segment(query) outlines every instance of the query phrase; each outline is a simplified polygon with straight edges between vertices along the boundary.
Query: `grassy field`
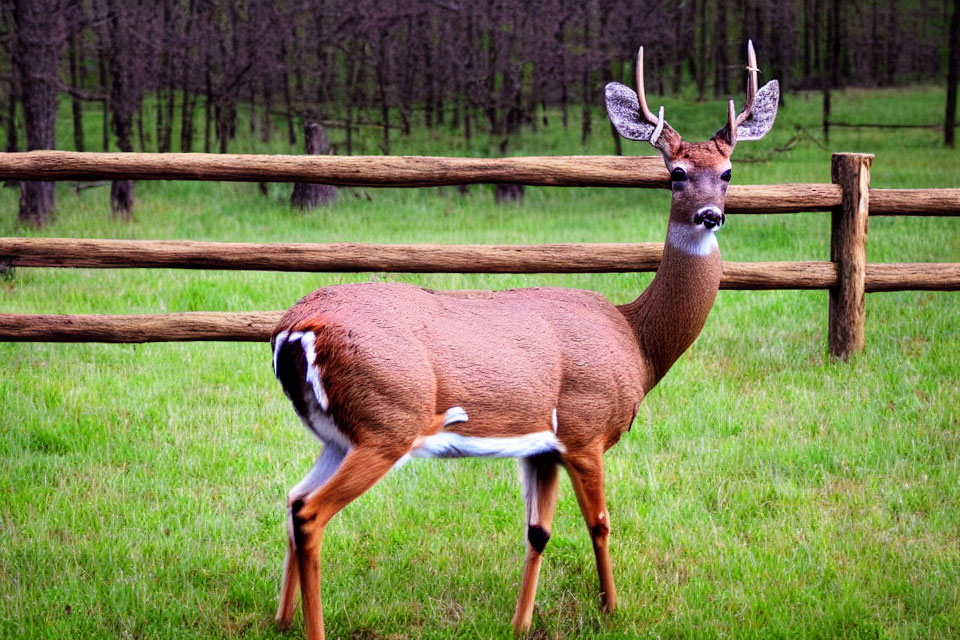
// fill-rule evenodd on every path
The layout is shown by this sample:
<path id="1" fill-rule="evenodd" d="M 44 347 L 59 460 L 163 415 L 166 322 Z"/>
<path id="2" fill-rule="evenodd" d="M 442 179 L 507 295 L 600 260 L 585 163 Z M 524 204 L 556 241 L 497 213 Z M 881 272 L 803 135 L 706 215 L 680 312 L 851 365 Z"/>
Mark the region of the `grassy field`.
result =
<path id="1" fill-rule="evenodd" d="M 953 638 L 960 637 L 960 302 L 957 293 L 886 293 L 867 296 L 867 350 L 845 365 L 826 359 L 827 292 L 722 292 L 699 340 L 646 400 L 630 433 L 606 456 L 613 559 L 621 606 L 611 617 L 599 615 L 592 552 L 572 491 L 564 480 L 552 539 L 546 550 L 533 632 L 535 638 Z M 0 344 L 0 636 L 23 638 L 301 637 L 300 614 L 291 633 L 272 627 L 284 548 L 284 499 L 318 452 L 274 381 L 265 344 L 154 344 L 142 345 Z M 324 540 L 324 611 L 329 638 L 508 637 L 524 551 L 523 509 L 515 463 L 508 460 L 416 461 L 391 474 L 332 521 Z M 345 190 L 335 206 L 305 214 L 287 207 L 290 186 L 274 185 L 266 199 L 250 184 L 138 182 L 135 222 L 126 224 L 109 217 L 107 189 L 58 188 L 58 220 L 41 232 L 16 227 L 16 191 L 0 191 L 0 234 L 248 241 L 478 242 L 655 241 L 664 237 L 669 193 L 620 189 L 529 189 L 523 206 L 495 207 L 489 187 L 474 187 L 466 198 L 451 190 Z M 0 280 L 0 311 L 35 313 L 149 313 L 198 310 L 284 309 L 318 285 L 371 280 L 408 281 L 436 288 L 502 288 L 545 284 L 595 289 L 618 303 L 630 300 L 649 282 L 650 274 L 548 276 L 328 275 L 150 270 L 17 270 Z M 787 153 L 775 151 L 806 130 L 819 137 L 818 99 L 790 96 L 769 139 L 737 147 L 734 183 L 828 182 L 830 151 L 875 152 L 874 187 L 960 187 L 960 152 L 943 149 L 938 131 L 835 130 L 828 150 L 802 135 Z M 827 259 L 830 223 L 824 214 L 732 216 L 719 237 L 724 258 L 735 261 Z M 869 260 L 960 262 L 960 219 L 878 218 L 870 222 Z M 838 120 L 933 123 L 942 117 L 943 92 L 921 88 L 909 91 L 847 92 L 835 98 Z M 579 122 L 524 133 L 510 151 L 517 154 L 604 154 L 613 146 L 599 113 L 590 145 L 579 145 Z M 393 153 L 494 155 L 495 143 L 420 130 L 392 141 Z M 722 104 L 666 99 L 669 121 L 692 140 L 710 135 L 724 120 Z M 230 151 L 289 151 L 245 135 Z M 59 139 L 64 147 L 72 140 L 65 107 Z M 371 130 L 361 142 L 375 154 L 379 131 Z M 91 112 L 88 139 L 96 139 L 99 119 Z M 627 152 L 649 154 L 650 146 L 633 144 Z"/>

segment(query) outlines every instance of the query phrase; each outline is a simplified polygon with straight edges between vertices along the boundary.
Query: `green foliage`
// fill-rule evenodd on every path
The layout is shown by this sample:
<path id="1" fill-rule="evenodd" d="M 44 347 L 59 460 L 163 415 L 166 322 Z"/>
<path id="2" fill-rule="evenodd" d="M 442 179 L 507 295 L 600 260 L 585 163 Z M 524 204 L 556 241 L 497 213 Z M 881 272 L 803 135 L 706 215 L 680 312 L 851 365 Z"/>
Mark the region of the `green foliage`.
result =
<path id="1" fill-rule="evenodd" d="M 826 360 L 826 292 L 722 292 L 700 339 L 645 401 L 632 430 L 606 457 L 613 557 L 621 607 L 608 619 L 598 613 L 592 551 L 572 493 L 564 481 L 552 540 L 546 550 L 533 637 L 954 638 L 960 636 L 960 310 L 956 293 L 875 293 L 867 297 L 867 350 L 844 366 Z M 0 344 L 0 636 L 5 637 L 301 637 L 276 631 L 271 623 L 284 555 L 284 494 L 308 469 L 317 451 L 277 387 L 264 344 Z M 523 508 L 512 461 L 414 461 L 386 478 L 332 521 L 324 538 L 324 610 L 329 638 L 508 637 L 524 551 Z M 288 208 L 289 185 L 273 185 L 266 199 L 250 184 L 140 182 L 134 224 L 110 218 L 106 187 L 75 194 L 67 183 L 58 188 L 59 217 L 42 235 L 249 241 L 476 242 L 651 241 L 663 238 L 668 194 L 659 191 L 530 188 L 523 206 L 495 207 L 489 187 L 473 187 L 466 198 L 452 190 L 347 190 L 333 207 L 306 213 Z M 318 285 L 377 279 L 414 282 L 437 288 L 499 288 L 546 284 L 596 289 L 619 303 L 633 298 L 649 280 L 649 274 L 505 276 L 358 274 L 290 274 L 156 270 L 17 270 L 0 284 L 2 312 L 110 313 L 282 309 Z M 940 145 L 937 132 L 834 131 L 831 148 L 876 153 L 874 187 L 960 186 L 960 161 Z M 778 154 L 802 125 L 815 134 L 820 112 L 815 98 L 791 97 L 770 140 L 738 147 L 734 171 L 736 183 L 829 181 L 829 152 L 804 139 Z M 830 227 L 826 214 L 732 216 L 719 239 L 726 260 L 827 259 Z M 870 260 L 960 262 L 960 219 L 878 218 L 870 223 Z M 836 98 L 835 112 L 845 120 L 936 121 L 943 94 L 923 90 L 849 93 Z M 605 153 L 612 147 L 602 127 L 582 150 L 577 122 L 565 133 L 554 116 L 550 127 L 522 135 L 510 151 L 525 154 Z M 397 152 L 445 155 L 494 153 L 480 138 L 469 145 L 449 134 L 420 130 L 394 141 Z M 723 122 L 723 105 L 668 102 L 669 121 L 692 138 L 708 135 Z M 0 234 L 39 232 L 15 228 L 16 193 L 0 191 Z M 257 150 L 254 140 L 241 140 L 231 150 Z"/>

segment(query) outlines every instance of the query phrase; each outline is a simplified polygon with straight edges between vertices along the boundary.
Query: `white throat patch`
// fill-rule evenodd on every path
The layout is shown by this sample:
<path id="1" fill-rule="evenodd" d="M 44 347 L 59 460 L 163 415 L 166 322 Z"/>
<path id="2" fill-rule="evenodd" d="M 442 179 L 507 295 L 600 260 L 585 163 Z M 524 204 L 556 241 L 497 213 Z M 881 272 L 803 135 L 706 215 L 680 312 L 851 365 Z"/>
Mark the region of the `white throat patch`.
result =
<path id="1" fill-rule="evenodd" d="M 700 225 L 693 225 L 670 222 L 668 226 L 666 242 L 676 249 L 689 255 L 698 256 L 706 256 L 719 249 L 715 234 L 716 229 L 707 229 Z"/>

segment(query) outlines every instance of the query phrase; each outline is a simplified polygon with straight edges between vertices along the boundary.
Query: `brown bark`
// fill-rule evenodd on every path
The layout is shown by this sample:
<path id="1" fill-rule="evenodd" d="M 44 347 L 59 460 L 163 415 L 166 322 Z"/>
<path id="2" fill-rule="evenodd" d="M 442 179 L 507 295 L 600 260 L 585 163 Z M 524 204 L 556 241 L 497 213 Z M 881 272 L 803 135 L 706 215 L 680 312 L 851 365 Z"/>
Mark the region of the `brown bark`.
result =
<path id="1" fill-rule="evenodd" d="M 75 32 L 71 31 L 68 37 L 68 62 L 70 82 L 72 88 L 81 88 L 79 67 L 82 52 L 78 51 L 78 40 Z M 73 121 L 74 145 L 76 151 L 85 151 L 85 145 L 83 123 L 82 103 L 78 95 L 71 94 L 71 109 Z"/>
<path id="2" fill-rule="evenodd" d="M 874 156 L 869 154 L 834 154 L 832 160 L 832 180 L 841 186 L 843 194 L 843 203 L 832 213 L 831 260 L 837 264 L 838 284 L 830 289 L 829 300 L 829 350 L 832 357 L 841 360 L 848 360 L 849 356 L 863 350 L 865 341 L 865 298 L 866 248 L 869 206 L 870 167 Z"/>
<path id="3" fill-rule="evenodd" d="M 18 61 L 27 150 L 52 149 L 55 145 L 55 129 L 58 91 L 56 83 L 60 58 L 66 39 L 65 4 L 59 0 L 16 0 L 13 7 L 13 16 L 16 32 L 16 57 Z M 54 183 L 25 180 L 21 185 L 18 217 L 20 222 L 41 227 L 52 217 L 55 206 Z"/>
<path id="4" fill-rule="evenodd" d="M 522 203 L 524 194 L 524 189 L 523 185 L 506 183 L 496 183 L 494 186 L 494 192 L 495 202 L 500 205 L 515 203 Z"/>
<path id="5" fill-rule="evenodd" d="M 0 238 L 0 255 L 13 266 L 29 267 L 94 268 L 165 268 L 243 270 L 298 272 L 351 272 L 366 271 L 412 273 L 599 273 L 656 271 L 664 248 L 662 243 L 619 243 L 523 245 L 395 245 L 348 243 L 323 244 L 237 243 L 49 238 Z M 726 263 L 721 287 L 728 289 L 823 289 L 837 284 L 837 267 L 831 262 Z"/>
<path id="6" fill-rule="evenodd" d="M 109 23 L 110 46 L 109 57 L 110 83 L 110 102 L 112 110 L 112 129 L 117 138 L 117 145 L 121 152 L 133 152 L 133 134 L 134 118 L 140 115 L 142 93 L 140 84 L 142 80 L 137 70 L 138 62 L 134 45 L 136 25 L 136 17 L 130 13 L 133 9 L 118 0 L 111 0 Z M 127 220 L 132 219 L 134 184 L 130 179 L 117 179 L 111 186 L 111 212 Z M 140 136 L 143 137 L 142 122 L 140 118 Z"/>
<path id="7" fill-rule="evenodd" d="M 944 133 L 944 141 L 946 146 L 955 147 L 955 132 L 957 109 L 958 75 L 960 75 L 960 0 L 953 0 L 953 11 L 950 23 L 948 39 L 947 84 Z"/>
<path id="8" fill-rule="evenodd" d="M 327 184 L 322 184 L 297 182 L 294 186 L 291 195 L 291 205 L 296 208 L 303 209 L 313 209 L 321 205 L 332 203 L 337 198 L 337 187 Z M 326 156 L 330 154 L 331 148 L 323 125 L 318 122 L 306 122 L 304 126 L 305 151 L 307 155 L 319 155 Z"/>
<path id="9" fill-rule="evenodd" d="M 581 77 L 581 97 L 582 105 L 581 138 L 581 145 L 585 145 L 589 139 L 592 129 L 591 111 L 590 107 L 593 102 L 590 85 L 591 60 L 590 15 L 590 1 L 585 1 L 583 7 L 583 28 L 582 41 L 583 47 Z"/>
<path id="10" fill-rule="evenodd" d="M 179 341 L 268 341 L 283 311 L 270 312 L 230 313 L 200 312 L 147 315 L 46 315 L 0 314 L 0 340 L 7 341 L 136 343 Z"/>
<path id="11" fill-rule="evenodd" d="M 960 216 L 960 187 L 949 189 L 870 189 L 870 215 L 912 215 L 935 216 Z"/>
<path id="12" fill-rule="evenodd" d="M 0 155 L 0 179 L 90 180 L 95 179 L 159 179 L 292 182 L 305 180 L 342 186 L 415 187 L 501 182 L 539 186 L 670 187 L 669 177 L 661 159 L 654 156 L 552 156 L 496 158 L 385 156 L 320 156 L 177 154 L 110 154 L 39 151 Z M 729 187 L 725 211 L 732 213 L 762 213 L 830 210 L 841 203 L 840 188 L 833 184 L 785 184 L 781 185 L 736 185 Z"/>
<path id="13" fill-rule="evenodd" d="M 17 119 L 17 105 L 21 99 L 18 74 L 10 74 L 8 97 L 6 113 L 6 141 L 5 150 L 7 153 L 19 151 Z"/>
<path id="14" fill-rule="evenodd" d="M 387 33 L 385 29 L 380 33 L 379 46 L 379 50 L 380 59 L 377 65 L 376 73 L 381 115 L 381 119 L 383 124 L 381 150 L 384 155 L 390 155 L 390 119 L 389 106 L 387 92 L 387 67 L 388 55 L 386 50 L 387 38 Z"/>
<path id="15" fill-rule="evenodd" d="M 268 341 L 283 311 L 267 312 L 200 312 L 145 315 L 50 315 L 0 314 L 0 341 L 133 343 L 179 341 Z M 725 263 L 721 289 L 754 290 L 795 288 L 800 289 L 823 289 L 837 281 L 836 265 L 826 262 L 808 263 Z M 865 289 L 869 292 L 908 290 L 960 291 L 960 264 L 921 264 L 870 264 L 866 270 Z"/>
<path id="16" fill-rule="evenodd" d="M 131 180 L 114 180 L 111 184 L 110 197 L 111 209 L 112 213 L 128 221 L 133 219 L 134 193 L 134 182 Z"/>
<path id="17" fill-rule="evenodd" d="M 717 0 L 715 22 L 715 38 L 714 42 L 715 58 L 714 91 L 715 96 L 727 96 L 730 92 L 729 73 L 728 69 L 729 63 L 727 36 L 727 0 Z"/>

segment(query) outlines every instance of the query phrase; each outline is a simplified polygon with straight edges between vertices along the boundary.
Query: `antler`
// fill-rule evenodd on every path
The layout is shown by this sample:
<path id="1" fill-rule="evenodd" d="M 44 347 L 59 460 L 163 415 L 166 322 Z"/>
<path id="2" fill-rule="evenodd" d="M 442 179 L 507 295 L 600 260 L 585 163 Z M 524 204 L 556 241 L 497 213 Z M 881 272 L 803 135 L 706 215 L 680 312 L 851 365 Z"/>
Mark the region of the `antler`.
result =
<path id="1" fill-rule="evenodd" d="M 637 93 L 641 114 L 648 123 L 656 126 L 649 140 L 652 145 L 664 151 L 664 147 L 661 146 L 661 134 L 666 134 L 667 150 L 679 143 L 679 135 L 664 121 L 664 107 L 660 106 L 657 116 L 651 111 L 646 100 L 644 76 L 644 47 L 640 46 L 638 51 L 636 72 L 637 86 Z"/>
<path id="2" fill-rule="evenodd" d="M 730 100 L 728 106 L 728 138 L 731 145 L 735 145 L 737 140 L 737 128 L 752 115 L 753 109 L 758 88 L 758 72 L 757 61 L 752 39 L 749 38 L 747 48 L 748 63 L 746 68 L 748 80 L 746 98 L 743 109 L 739 114 L 735 116 L 735 108 L 734 101 Z"/>
<path id="3" fill-rule="evenodd" d="M 757 65 L 756 55 L 751 38 L 748 42 L 747 48 L 748 64 L 746 68 L 748 75 L 747 91 L 745 104 L 743 109 L 736 119 L 736 123 L 739 127 L 752 113 L 755 100 L 758 89 L 758 75 L 759 69 Z"/>
<path id="4" fill-rule="evenodd" d="M 637 93 L 641 112 L 645 118 L 650 124 L 657 125 L 659 121 L 658 117 L 654 115 L 648 106 L 645 94 L 644 71 L 644 47 L 640 45 L 638 53 L 636 70 L 637 88 Z"/>

